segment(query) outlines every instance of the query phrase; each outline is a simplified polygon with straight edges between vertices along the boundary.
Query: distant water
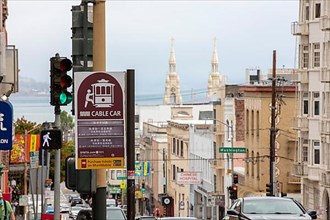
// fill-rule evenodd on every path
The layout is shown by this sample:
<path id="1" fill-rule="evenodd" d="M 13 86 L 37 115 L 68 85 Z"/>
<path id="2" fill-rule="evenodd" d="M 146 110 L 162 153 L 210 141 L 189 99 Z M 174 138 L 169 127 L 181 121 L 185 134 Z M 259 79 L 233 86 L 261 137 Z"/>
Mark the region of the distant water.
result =
<path id="1" fill-rule="evenodd" d="M 25 119 L 29 121 L 36 122 L 37 124 L 41 124 L 44 122 L 54 122 L 55 117 L 54 114 L 54 107 L 50 105 L 50 100 L 49 96 L 27 96 L 11 95 L 9 99 L 13 106 L 14 114 L 14 121 L 19 118 L 21 118 L 24 116 Z M 61 106 L 61 110 L 67 112 L 71 115 L 71 104 L 67 105 L 69 106 Z"/>

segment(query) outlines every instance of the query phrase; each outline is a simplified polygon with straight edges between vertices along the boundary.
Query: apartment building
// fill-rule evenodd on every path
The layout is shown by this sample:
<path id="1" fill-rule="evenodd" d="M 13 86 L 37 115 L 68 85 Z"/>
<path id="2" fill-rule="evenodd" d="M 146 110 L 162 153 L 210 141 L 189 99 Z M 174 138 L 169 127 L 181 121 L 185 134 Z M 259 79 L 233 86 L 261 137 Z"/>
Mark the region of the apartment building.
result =
<path id="1" fill-rule="evenodd" d="M 245 174 L 244 185 L 238 188 L 251 188 L 244 195 L 242 194 L 239 196 L 256 195 L 261 195 L 265 193 L 266 185 L 270 180 L 270 137 L 271 119 L 272 87 L 270 82 L 269 85 L 251 85 L 241 86 L 240 89 L 244 93 L 245 105 L 245 145 L 247 149 L 246 156 L 244 160 L 245 164 Z M 283 85 L 276 87 L 276 111 L 275 123 L 277 131 L 275 142 L 275 178 L 278 183 L 277 185 L 278 191 L 288 193 L 296 193 L 300 191 L 300 181 L 299 177 L 292 177 L 291 172 L 292 162 L 295 158 L 296 152 L 296 132 L 293 128 L 292 124 L 296 114 L 296 85 Z"/>
<path id="2" fill-rule="evenodd" d="M 299 39 L 299 60 L 298 64 L 299 72 L 298 102 L 300 107 L 297 115 L 298 141 L 298 153 L 293 173 L 301 178 L 302 202 L 305 207 L 317 210 L 319 219 L 330 219 L 330 171 L 330 162 L 329 158 L 330 154 L 330 70 L 330 2 L 326 0 L 299 0 L 299 20 L 292 23 L 292 34 Z"/>

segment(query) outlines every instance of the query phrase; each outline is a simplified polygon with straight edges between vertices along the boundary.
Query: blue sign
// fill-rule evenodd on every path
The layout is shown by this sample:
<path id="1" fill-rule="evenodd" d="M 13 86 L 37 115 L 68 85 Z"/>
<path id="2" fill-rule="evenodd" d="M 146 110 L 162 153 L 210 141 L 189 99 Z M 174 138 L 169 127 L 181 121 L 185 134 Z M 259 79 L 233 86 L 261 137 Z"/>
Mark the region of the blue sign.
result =
<path id="1" fill-rule="evenodd" d="M 2 101 L 0 101 L 0 150 L 11 150 L 12 148 L 13 130 L 12 132 L 13 126 L 13 108 L 10 102 Z"/>

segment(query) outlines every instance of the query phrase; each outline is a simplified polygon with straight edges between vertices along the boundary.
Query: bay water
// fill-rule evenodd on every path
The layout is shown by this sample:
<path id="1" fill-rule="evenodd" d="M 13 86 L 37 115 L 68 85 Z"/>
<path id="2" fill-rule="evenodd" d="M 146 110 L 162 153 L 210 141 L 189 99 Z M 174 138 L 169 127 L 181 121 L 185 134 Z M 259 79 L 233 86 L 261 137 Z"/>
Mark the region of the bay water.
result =
<path id="1" fill-rule="evenodd" d="M 50 105 L 50 96 L 28 96 L 16 95 L 14 94 L 10 96 L 9 100 L 13 106 L 14 118 L 14 122 L 18 119 L 23 117 L 27 120 L 32 122 L 36 122 L 37 124 L 41 124 L 44 122 L 54 122 L 55 118 L 54 111 L 54 106 Z M 72 105 L 71 103 L 66 106 L 61 106 L 61 111 L 65 111 L 71 114 Z"/>

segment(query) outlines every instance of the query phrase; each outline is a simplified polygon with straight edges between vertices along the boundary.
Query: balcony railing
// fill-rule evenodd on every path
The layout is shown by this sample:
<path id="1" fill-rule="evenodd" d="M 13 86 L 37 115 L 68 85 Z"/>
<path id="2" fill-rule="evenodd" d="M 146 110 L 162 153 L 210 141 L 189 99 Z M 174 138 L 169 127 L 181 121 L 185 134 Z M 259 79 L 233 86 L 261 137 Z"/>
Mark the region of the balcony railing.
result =
<path id="1" fill-rule="evenodd" d="M 298 21 L 294 22 L 293 22 L 291 26 L 291 31 L 292 35 L 308 35 L 309 30 L 309 26 L 307 21 L 301 22 L 296 22 Z"/>
<path id="2" fill-rule="evenodd" d="M 295 162 L 294 164 L 293 162 L 292 169 L 292 175 L 295 176 L 307 176 L 308 174 L 308 169 L 307 164 L 306 164 L 299 162 Z"/>
<path id="3" fill-rule="evenodd" d="M 323 15 L 325 16 L 321 16 L 320 21 L 320 26 L 321 30 L 326 31 L 330 30 L 330 19 L 328 15 Z"/>
<path id="4" fill-rule="evenodd" d="M 321 74 L 320 79 L 321 77 L 321 82 L 326 83 L 330 83 L 330 69 L 326 67 L 322 67 L 324 68 L 321 68 Z"/>

